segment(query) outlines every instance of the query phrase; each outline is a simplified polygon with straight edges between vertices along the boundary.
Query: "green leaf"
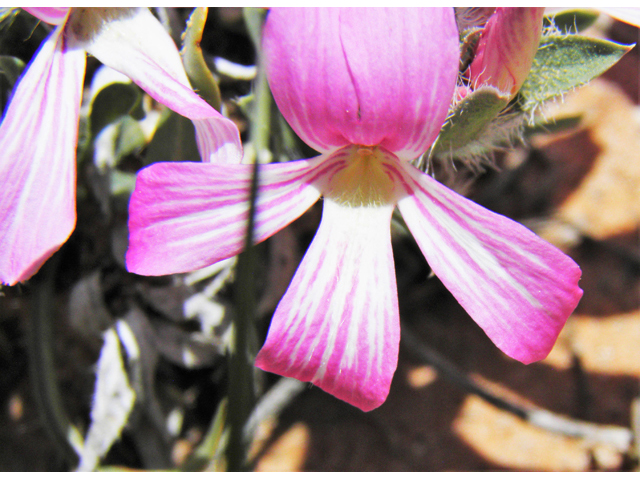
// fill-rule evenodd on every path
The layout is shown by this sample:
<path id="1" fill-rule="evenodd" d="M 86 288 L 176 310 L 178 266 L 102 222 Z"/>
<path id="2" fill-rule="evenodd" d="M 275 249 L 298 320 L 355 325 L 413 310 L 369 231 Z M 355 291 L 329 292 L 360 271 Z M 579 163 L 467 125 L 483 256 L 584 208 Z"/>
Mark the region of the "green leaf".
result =
<path id="1" fill-rule="evenodd" d="M 110 190 L 112 195 L 116 196 L 122 194 L 128 195 L 134 190 L 136 178 L 136 175 L 132 173 L 119 171 L 120 170 L 112 170 L 110 177 Z"/>
<path id="2" fill-rule="evenodd" d="M 195 129 L 192 122 L 188 119 L 168 109 L 163 114 L 164 118 L 156 131 L 154 136 L 147 149 L 147 153 L 144 160 L 145 165 L 162 161 L 200 161 L 200 157 L 195 138 Z"/>
<path id="3" fill-rule="evenodd" d="M 114 148 L 115 160 L 114 164 L 117 164 L 122 158 L 135 152 L 138 152 L 144 148 L 147 144 L 147 139 L 143 131 L 138 122 L 129 116 L 125 116 L 120 121 L 118 125 L 118 131 Z"/>
<path id="4" fill-rule="evenodd" d="M 438 137 L 432 149 L 432 154 L 449 154 L 461 149 L 480 137 L 486 128 L 508 104 L 510 99 L 508 95 L 503 94 L 493 87 L 486 86 L 480 88 L 468 95 L 454 107 L 453 111 L 449 116 Z"/>
<path id="5" fill-rule="evenodd" d="M 521 97 L 520 103 L 523 109 L 528 112 L 533 112 L 540 103 L 562 94 L 586 83 L 603 73 L 618 61 L 633 46 L 627 46 L 604 40 L 575 35 L 551 35 L 543 37 L 540 47 L 536 55 L 530 72 L 519 93 Z"/>
<path id="6" fill-rule="evenodd" d="M 133 84 L 115 83 L 106 87 L 97 94 L 92 103 L 90 119 L 91 131 L 92 138 L 94 138 L 108 125 L 115 122 L 124 116 L 129 115 L 141 118 L 141 114 L 144 116 L 141 110 L 141 97 L 140 90 Z"/>
<path id="7" fill-rule="evenodd" d="M 574 9 L 560 12 L 556 14 L 546 15 L 543 24 L 544 28 L 554 27 L 559 31 L 563 33 L 579 33 L 592 25 L 597 19 L 599 15 L 595 10 Z"/>
<path id="8" fill-rule="evenodd" d="M 0 73 L 5 77 L 9 84 L 9 88 L 13 88 L 25 67 L 25 63 L 17 57 L 2 55 L 0 58 Z"/>

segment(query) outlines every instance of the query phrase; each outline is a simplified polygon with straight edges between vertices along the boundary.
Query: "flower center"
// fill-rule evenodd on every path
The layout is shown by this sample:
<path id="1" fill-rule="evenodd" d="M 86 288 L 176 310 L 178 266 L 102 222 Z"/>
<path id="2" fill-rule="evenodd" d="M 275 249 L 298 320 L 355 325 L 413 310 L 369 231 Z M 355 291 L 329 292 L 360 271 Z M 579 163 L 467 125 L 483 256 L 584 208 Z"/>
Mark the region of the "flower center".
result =
<path id="1" fill-rule="evenodd" d="M 329 180 L 324 192 L 325 197 L 347 206 L 356 207 L 368 206 L 372 207 L 393 204 L 397 201 L 397 190 L 390 172 L 395 169 L 393 163 L 398 160 L 387 152 L 377 147 L 350 146 L 344 150 L 345 166 L 334 174 Z"/>

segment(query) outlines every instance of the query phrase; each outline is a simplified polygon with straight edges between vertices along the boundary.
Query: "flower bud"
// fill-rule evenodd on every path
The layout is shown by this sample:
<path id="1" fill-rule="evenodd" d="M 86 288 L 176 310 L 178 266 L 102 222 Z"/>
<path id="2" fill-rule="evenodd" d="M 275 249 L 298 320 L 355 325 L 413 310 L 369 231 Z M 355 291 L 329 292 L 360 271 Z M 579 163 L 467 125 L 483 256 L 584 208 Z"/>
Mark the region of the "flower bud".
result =
<path id="1" fill-rule="evenodd" d="M 515 95 L 523 84 L 529 72 L 540 42 L 544 9 L 540 7 L 532 8 L 498 7 L 487 23 L 476 48 L 475 57 L 469 68 L 469 75 L 470 83 L 473 89 L 486 85 L 492 86 L 504 93 Z"/>

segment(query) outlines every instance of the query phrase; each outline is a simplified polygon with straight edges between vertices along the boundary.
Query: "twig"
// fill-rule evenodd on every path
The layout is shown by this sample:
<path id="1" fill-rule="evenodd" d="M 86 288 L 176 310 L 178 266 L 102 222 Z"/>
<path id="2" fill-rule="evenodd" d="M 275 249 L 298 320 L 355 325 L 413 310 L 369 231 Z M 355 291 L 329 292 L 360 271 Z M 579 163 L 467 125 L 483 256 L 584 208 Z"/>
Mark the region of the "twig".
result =
<path id="1" fill-rule="evenodd" d="M 258 425 L 267 418 L 276 416 L 299 394 L 306 389 L 308 384 L 292 378 L 283 377 L 264 395 L 263 395 L 253 411 L 245 426 L 245 436 L 248 442 L 251 440 Z"/>
<path id="2" fill-rule="evenodd" d="M 448 380 L 465 390 L 478 396 L 496 407 L 513 414 L 531 424 L 548 431 L 612 446 L 621 452 L 628 452 L 632 444 L 633 434 L 631 430 L 623 427 L 611 426 L 604 426 L 582 421 L 573 420 L 541 408 L 533 408 L 516 405 L 484 388 L 462 372 L 452 363 L 422 343 L 407 325 L 403 324 L 401 341 L 404 346 L 420 360 L 433 366 Z"/>

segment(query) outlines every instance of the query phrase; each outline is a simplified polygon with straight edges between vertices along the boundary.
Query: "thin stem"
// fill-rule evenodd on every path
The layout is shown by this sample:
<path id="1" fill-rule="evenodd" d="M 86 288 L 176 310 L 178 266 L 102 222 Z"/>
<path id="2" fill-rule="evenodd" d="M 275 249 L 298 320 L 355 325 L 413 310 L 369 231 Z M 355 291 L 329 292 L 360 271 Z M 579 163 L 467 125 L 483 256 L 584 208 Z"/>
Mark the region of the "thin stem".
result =
<path id="1" fill-rule="evenodd" d="M 31 297 L 32 310 L 29 327 L 27 330 L 30 380 L 40 418 L 48 435 L 61 456 L 68 465 L 76 466 L 78 462 L 81 438 L 78 431 L 70 422 L 65 412 L 56 380 L 56 374 L 54 362 L 52 322 L 54 274 L 56 261 L 54 257 L 42 267 L 38 280 L 33 282 Z"/>
<path id="2" fill-rule="evenodd" d="M 422 343 L 407 325 L 403 324 L 401 342 L 418 359 L 431 365 L 441 373 L 444 378 L 457 385 L 463 389 L 480 397 L 496 407 L 513 414 L 531 424 L 548 431 L 572 437 L 582 438 L 592 441 L 609 445 L 622 452 L 627 452 L 631 446 L 633 435 L 629 429 L 615 426 L 604 426 L 582 421 L 573 420 L 541 408 L 532 408 L 516 405 L 486 389 L 474 381 L 461 371 L 452 363 Z"/>
<path id="3" fill-rule="evenodd" d="M 226 452 L 228 471 L 242 471 L 249 468 L 247 456 L 249 440 L 244 433 L 255 401 L 253 361 L 255 356 L 255 331 L 254 324 L 256 307 L 254 277 L 255 255 L 253 240 L 255 213 L 259 179 L 259 164 L 269 160 L 269 137 L 271 117 L 271 97 L 263 67 L 259 69 L 255 85 L 256 105 L 250 131 L 251 142 L 254 148 L 253 171 L 250 196 L 250 206 L 244 252 L 238 256 L 234 301 L 236 306 L 236 315 L 234 321 L 234 340 L 230 363 L 228 422 L 230 428 L 229 441 Z"/>
<path id="4" fill-rule="evenodd" d="M 253 245 L 253 234 L 259 162 L 255 161 L 251 189 L 249 218 L 244 252 L 238 256 L 237 275 L 235 286 L 234 299 L 236 307 L 233 324 L 234 330 L 233 350 L 231 354 L 230 363 L 228 422 L 230 428 L 229 443 L 227 449 L 227 467 L 229 471 L 244 471 L 247 467 L 247 443 L 243 435 L 244 429 L 255 401 L 252 363 L 254 354 L 250 349 L 249 339 L 252 335 L 253 326 L 255 315 L 255 304 L 254 281 L 253 273 L 255 264 L 255 253 Z"/>

